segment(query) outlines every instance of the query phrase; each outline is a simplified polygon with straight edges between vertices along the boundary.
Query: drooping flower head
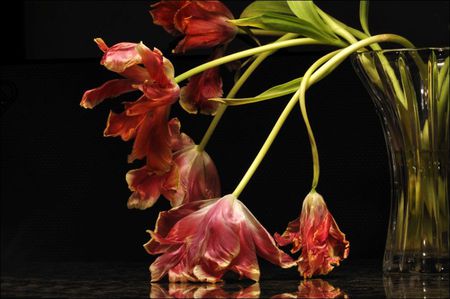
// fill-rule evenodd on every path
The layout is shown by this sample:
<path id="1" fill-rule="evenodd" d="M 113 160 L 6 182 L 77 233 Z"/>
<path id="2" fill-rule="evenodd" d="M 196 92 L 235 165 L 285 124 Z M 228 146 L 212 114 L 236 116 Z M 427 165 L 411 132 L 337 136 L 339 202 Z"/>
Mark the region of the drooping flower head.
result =
<path id="1" fill-rule="evenodd" d="M 284 246 L 293 243 L 292 254 L 301 249 L 301 254 L 298 260 L 298 270 L 303 277 L 308 278 L 314 275 L 324 275 L 328 273 L 344 259 L 349 255 L 349 243 L 346 239 L 344 234 L 340 231 L 333 217 L 329 211 L 321 195 L 316 192 L 310 192 L 304 200 L 300 217 L 295 220 L 290 222 L 285 232 L 281 236 L 275 233 L 275 239 L 280 246 Z"/>
<path id="2" fill-rule="evenodd" d="M 170 170 L 171 154 L 168 125 L 168 119 L 171 105 L 178 99 L 180 90 L 174 79 L 174 70 L 172 64 L 162 54 L 158 49 L 151 50 L 142 43 L 137 44 L 125 42 L 108 47 L 102 39 L 98 38 L 94 40 L 104 53 L 101 62 L 106 68 L 121 75 L 125 79 L 116 79 L 108 81 L 101 86 L 84 92 L 80 105 L 85 108 L 93 108 L 107 98 L 113 98 L 125 93 L 133 91 L 142 91 L 142 95 L 137 101 L 124 103 L 124 111 L 120 113 L 110 112 L 104 134 L 106 136 L 119 136 L 125 141 L 135 139 L 132 151 L 129 157 L 129 162 L 139 159 L 147 158 L 147 167 L 156 173 L 164 173 Z"/>
<path id="3" fill-rule="evenodd" d="M 173 160 L 169 171 L 164 173 L 158 173 L 153 171 L 146 166 L 132 170 L 127 173 L 126 178 L 129 188 L 133 192 L 128 201 L 128 208 L 146 209 L 152 206 L 158 199 L 162 195 L 170 201 L 172 208 L 191 201 L 215 198 L 220 196 L 220 182 L 217 170 L 212 160 L 205 151 L 198 151 L 197 147 L 190 137 L 184 133 L 180 132 L 180 123 L 177 118 L 173 118 L 168 123 L 170 135 L 170 144 L 173 154 Z"/>
<path id="4" fill-rule="evenodd" d="M 226 21 L 234 18 L 231 12 L 224 4 L 219 1 L 179 1 L 163 0 L 152 5 L 150 12 L 154 23 L 161 26 L 168 32 L 174 35 L 183 35 L 184 37 L 178 44 L 174 50 L 175 53 L 183 53 L 188 50 L 210 48 L 229 43 L 235 36 L 237 32 L 237 27 Z"/>
<path id="5" fill-rule="evenodd" d="M 272 237 L 245 206 L 245 205 L 232 195 L 228 195 L 219 199 L 213 199 L 191 202 L 165 212 L 160 213 L 154 231 L 149 231 L 152 239 L 143 246 L 149 254 L 161 254 L 150 267 L 152 282 L 162 279 L 167 273 L 170 282 L 200 281 L 207 282 L 218 282 L 227 271 L 233 271 L 243 276 L 258 282 L 260 276 L 257 255 L 283 268 L 287 268 L 295 265 L 295 261 L 277 247 Z"/>
<path id="6" fill-rule="evenodd" d="M 218 108 L 219 102 L 209 101 L 210 98 L 217 98 L 223 96 L 222 81 L 220 74 L 220 67 L 214 67 L 191 77 L 188 84 L 181 88 L 180 99 L 180 104 L 187 112 L 195 114 L 199 112 L 206 115 L 214 115 Z M 224 49 L 221 47 L 215 49 L 210 59 L 213 60 L 222 57 L 224 53 Z"/>

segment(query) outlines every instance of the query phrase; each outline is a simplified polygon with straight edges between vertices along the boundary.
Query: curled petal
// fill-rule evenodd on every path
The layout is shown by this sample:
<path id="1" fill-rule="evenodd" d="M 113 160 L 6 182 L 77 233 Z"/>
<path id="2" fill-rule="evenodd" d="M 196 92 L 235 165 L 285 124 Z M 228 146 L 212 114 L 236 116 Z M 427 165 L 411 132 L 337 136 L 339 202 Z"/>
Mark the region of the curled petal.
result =
<path id="1" fill-rule="evenodd" d="M 163 106 L 168 106 L 173 104 L 178 99 L 179 93 L 179 89 L 178 85 L 173 86 L 169 87 L 162 87 L 156 83 L 150 83 L 149 81 L 145 81 L 143 84 L 138 84 L 132 85 L 143 92 L 144 96 L 139 99 L 139 100 L 132 103 L 128 103 L 125 107 L 128 115 L 133 115 L 145 113 L 155 108 Z"/>
<path id="2" fill-rule="evenodd" d="M 136 49 L 136 43 L 122 42 L 108 48 L 105 52 L 100 63 L 110 70 L 117 73 L 121 73 L 130 67 L 141 63 L 142 61 L 141 57 L 138 53 Z M 104 42 L 99 44 L 106 45 Z M 98 45 L 98 39 L 96 39 Z"/>
<path id="3" fill-rule="evenodd" d="M 293 243 L 293 247 L 290 252 L 294 253 L 301 249 L 301 237 L 299 233 L 300 218 L 298 218 L 288 223 L 287 229 L 285 231 L 282 235 L 275 233 L 274 238 L 279 246 L 285 246 L 289 244 Z"/>
<path id="4" fill-rule="evenodd" d="M 106 82 L 98 88 L 92 89 L 85 92 L 80 103 L 81 106 L 85 108 L 93 108 L 104 100 L 108 98 L 112 98 L 131 91 L 136 89 L 131 85 L 136 82 L 132 80 L 124 79 L 115 79 Z"/>
<path id="5" fill-rule="evenodd" d="M 176 118 L 174 118 L 169 121 L 169 129 L 171 140 L 170 142 L 171 146 L 173 152 L 176 152 L 180 150 L 189 146 L 194 145 L 193 141 L 189 136 L 185 134 L 180 132 L 180 127 L 181 129 L 180 121 Z"/>
<path id="6" fill-rule="evenodd" d="M 344 234 L 340 231 L 334 219 L 328 209 L 321 195 L 315 192 L 311 192 L 304 198 L 301 214 L 299 218 L 290 223 L 286 231 L 281 236 L 276 234 L 276 238 L 280 245 L 294 244 L 292 252 L 295 252 L 301 249 L 301 255 L 298 261 L 298 269 L 301 275 L 306 278 L 315 275 L 324 275 L 328 273 L 344 259 L 349 255 L 349 243 L 346 239 Z"/>
<path id="7" fill-rule="evenodd" d="M 131 191 L 133 192 L 128 201 L 127 206 L 130 209 L 134 208 L 143 210 L 153 206 L 160 196 L 160 195 L 177 188 L 178 182 L 178 176 L 177 169 L 175 168 L 165 174 L 161 175 L 151 171 L 145 166 L 141 168 L 129 171 L 126 176 L 126 180 Z"/>
<path id="8" fill-rule="evenodd" d="M 151 80 L 156 82 L 163 87 L 172 86 L 173 84 L 173 66 L 169 60 L 163 58 L 162 53 L 156 48 L 152 51 L 141 42 L 135 48 L 140 57 L 142 62 L 147 70 L 148 73 Z"/>
<path id="9" fill-rule="evenodd" d="M 180 100 L 180 104 L 188 113 L 195 113 L 199 112 L 208 115 L 213 115 L 216 113 L 219 103 L 213 101 L 209 101 L 210 98 L 215 98 L 222 97 L 223 93 L 222 86 L 222 80 L 219 71 L 219 67 L 215 67 L 207 70 L 190 78 L 187 86 L 185 86 L 181 89 Z M 217 48 L 210 59 L 215 59 L 223 56 L 223 48 Z"/>

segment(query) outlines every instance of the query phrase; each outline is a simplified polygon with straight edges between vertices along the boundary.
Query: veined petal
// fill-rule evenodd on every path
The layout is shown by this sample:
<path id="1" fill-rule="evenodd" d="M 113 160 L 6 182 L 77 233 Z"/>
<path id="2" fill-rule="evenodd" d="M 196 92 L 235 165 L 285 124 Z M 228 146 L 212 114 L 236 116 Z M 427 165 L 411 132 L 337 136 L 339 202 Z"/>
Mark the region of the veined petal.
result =
<path id="1" fill-rule="evenodd" d="M 104 137 L 114 136 L 112 137 L 120 136 L 124 141 L 128 141 L 136 136 L 136 131 L 139 127 L 144 119 L 145 115 L 128 116 L 123 112 L 118 114 L 110 111 L 107 122 L 107 125 L 104 131 Z"/>
<path id="2" fill-rule="evenodd" d="M 165 185 L 172 172 L 160 175 L 148 170 L 146 166 L 140 168 L 129 171 L 126 175 L 126 180 L 128 184 L 130 190 L 133 192 L 128 201 L 127 206 L 130 209 L 135 208 L 143 210 L 148 208 L 152 206 L 158 199 L 167 186 Z"/>
<path id="3" fill-rule="evenodd" d="M 175 53 L 183 53 L 187 50 L 198 48 L 208 48 L 228 43 L 233 39 L 237 32 L 237 27 L 226 21 L 232 18 L 232 14 L 223 4 L 218 1 L 191 1 L 179 9 L 174 16 L 174 24 L 176 29 L 184 34 L 185 38 L 181 40 L 174 50 Z"/>
<path id="4" fill-rule="evenodd" d="M 186 248 L 181 244 L 179 247 L 172 251 L 167 253 L 160 256 L 152 263 L 150 267 L 151 277 L 151 283 L 159 280 L 166 275 L 169 270 L 179 263 L 179 261 L 183 258 Z"/>
<path id="5" fill-rule="evenodd" d="M 241 204 L 242 210 L 248 220 L 249 220 L 246 224 L 251 233 L 256 248 L 257 254 L 270 262 L 283 268 L 289 268 L 296 265 L 295 261 L 288 255 L 282 251 L 277 247 L 273 238 L 267 231 L 259 222 L 247 208 L 245 205 Z"/>
<path id="6" fill-rule="evenodd" d="M 84 108 L 93 108 L 104 100 L 108 98 L 113 98 L 118 96 L 124 93 L 129 92 L 136 89 L 131 85 L 135 83 L 133 80 L 123 79 L 114 79 L 104 83 L 104 84 L 97 88 L 86 91 L 83 96 L 80 105 Z"/>
<path id="7" fill-rule="evenodd" d="M 184 5 L 185 5 L 187 1 L 179 1 L 163 0 L 151 5 L 151 10 L 149 11 L 152 17 L 154 24 L 162 26 L 165 30 L 171 34 L 176 35 L 180 33 L 174 26 L 174 16 L 177 11 Z"/>
<path id="8" fill-rule="evenodd" d="M 254 244 L 252 241 L 252 236 L 249 230 L 244 227 L 240 228 L 239 236 L 241 241 L 240 250 L 239 254 L 233 262 L 231 269 L 240 275 L 240 278 L 244 277 L 244 276 L 255 281 L 259 281 L 260 276 L 260 272 L 256 254 L 256 249 Z"/>
<path id="9" fill-rule="evenodd" d="M 188 203 L 181 206 L 175 207 L 168 211 L 163 211 L 159 213 L 156 223 L 155 227 L 154 232 L 165 238 L 169 234 L 170 230 L 174 227 L 176 223 L 185 217 L 201 209 L 210 205 L 218 199 L 211 199 L 213 200 L 197 201 Z M 157 241 L 152 238 L 144 246 L 144 247 L 148 253 L 153 254 L 162 253 L 158 251 L 159 245 Z M 176 237 L 172 239 L 176 242 L 181 241 Z"/>
<path id="10" fill-rule="evenodd" d="M 167 172 L 170 168 L 172 160 L 172 154 L 170 146 L 170 138 L 168 126 L 168 114 L 171 108 L 163 106 L 164 107 L 159 107 L 146 114 L 142 123 L 138 129 L 132 151 L 128 159 L 130 163 L 136 159 L 141 159 L 146 157 L 148 168 L 156 172 Z"/>

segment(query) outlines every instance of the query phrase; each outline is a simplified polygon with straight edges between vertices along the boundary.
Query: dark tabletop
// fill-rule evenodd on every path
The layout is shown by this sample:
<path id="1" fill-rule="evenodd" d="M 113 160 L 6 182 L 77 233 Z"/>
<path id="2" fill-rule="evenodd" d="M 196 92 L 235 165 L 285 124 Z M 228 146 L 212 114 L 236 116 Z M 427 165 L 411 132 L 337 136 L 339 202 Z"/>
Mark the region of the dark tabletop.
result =
<path id="1" fill-rule="evenodd" d="M 212 284 L 186 283 L 169 283 L 165 281 L 154 283 L 149 282 L 148 264 L 143 263 L 102 263 L 92 262 L 34 263 L 2 269 L 1 292 L 2 297 L 87 298 L 121 298 L 125 297 L 132 298 L 156 297 L 173 298 L 307 298 L 434 298 L 449 298 L 449 275 L 383 275 L 379 260 L 348 260 L 326 276 L 304 281 L 298 275 L 295 269 L 282 270 L 267 264 L 261 264 L 261 279 L 258 284 L 247 280 L 238 280 L 232 275 L 225 277 L 224 283 Z"/>

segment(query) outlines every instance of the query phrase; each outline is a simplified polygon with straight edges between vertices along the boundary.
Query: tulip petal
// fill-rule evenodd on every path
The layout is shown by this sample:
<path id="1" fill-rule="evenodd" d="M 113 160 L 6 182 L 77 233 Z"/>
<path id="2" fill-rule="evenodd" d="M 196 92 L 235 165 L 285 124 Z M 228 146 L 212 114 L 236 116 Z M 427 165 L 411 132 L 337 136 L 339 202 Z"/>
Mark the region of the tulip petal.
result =
<path id="1" fill-rule="evenodd" d="M 277 247 L 273 238 L 246 207 L 242 204 L 243 212 L 246 216 L 246 218 L 252 220 L 247 223 L 249 231 L 252 231 L 252 237 L 256 248 L 257 254 L 270 262 L 283 268 L 290 268 L 296 264 L 291 257 L 282 251 Z"/>
<path id="2" fill-rule="evenodd" d="M 107 137 L 113 136 L 111 137 L 121 136 L 122 140 L 127 141 L 135 137 L 137 128 L 139 128 L 145 117 L 145 115 L 128 116 L 123 112 L 118 114 L 110 111 L 107 122 L 107 125 L 104 131 L 104 136 Z"/>
<path id="3" fill-rule="evenodd" d="M 126 79 L 115 79 L 106 82 L 98 88 L 92 89 L 85 92 L 80 103 L 83 108 L 88 108 L 92 109 L 93 108 L 104 100 L 108 98 L 113 98 L 125 93 L 135 90 L 135 89 L 132 85 L 134 81 Z"/>
<path id="4" fill-rule="evenodd" d="M 174 26 L 174 14 L 188 1 L 160 1 L 151 5 L 150 13 L 152 17 L 154 24 L 162 26 L 167 32 L 171 34 L 176 35 L 180 33 Z"/>
<path id="5" fill-rule="evenodd" d="M 136 49 L 136 43 L 122 42 L 108 48 L 104 54 L 101 60 L 100 64 L 104 65 L 108 70 L 118 73 L 122 73 L 128 68 L 135 65 L 142 63 L 142 60 Z"/>
<path id="6" fill-rule="evenodd" d="M 166 275 L 169 270 L 177 265 L 182 258 L 185 252 L 185 248 L 182 244 L 179 247 L 172 251 L 166 253 L 160 256 L 152 263 L 150 267 L 151 277 L 151 283 L 159 280 Z"/>

